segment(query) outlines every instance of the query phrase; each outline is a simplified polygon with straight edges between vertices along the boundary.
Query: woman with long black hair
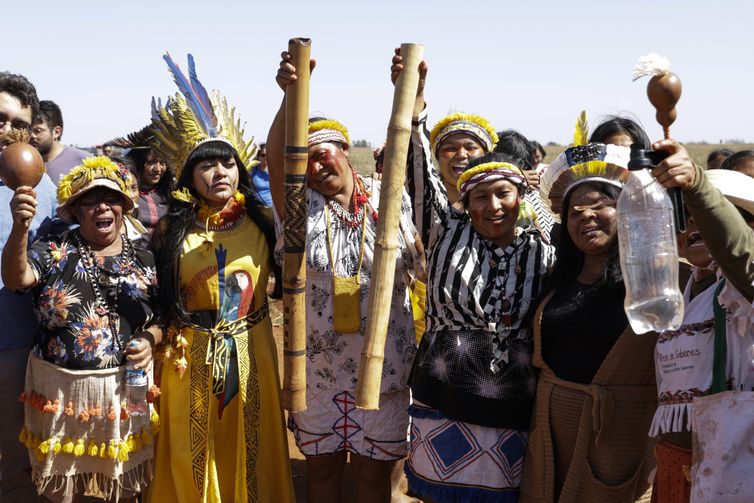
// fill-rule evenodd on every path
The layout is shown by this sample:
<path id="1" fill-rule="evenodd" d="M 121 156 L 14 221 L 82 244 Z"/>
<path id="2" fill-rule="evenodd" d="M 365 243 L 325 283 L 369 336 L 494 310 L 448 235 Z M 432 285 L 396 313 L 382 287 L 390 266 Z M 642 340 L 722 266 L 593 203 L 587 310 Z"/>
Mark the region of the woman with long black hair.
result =
<path id="1" fill-rule="evenodd" d="M 214 112 L 219 119 L 231 117 L 226 123 L 203 125 L 208 134 L 197 136 L 179 127 L 170 118 L 192 114 L 184 101 L 176 99 L 160 110 L 162 122 L 154 124 L 157 138 L 169 135 L 172 142 L 158 142 L 158 152 L 180 169 L 167 216 L 161 222 L 156 235 L 161 308 L 169 321 L 167 341 L 161 375 L 161 401 L 162 427 L 156 450 L 155 477 L 151 492 L 154 501 L 192 502 L 197 501 L 294 501 L 281 403 L 276 351 L 268 309 L 266 287 L 273 261 L 274 232 L 270 215 L 263 212 L 245 166 L 251 156 L 250 144 L 242 140 L 243 132 L 233 128 L 234 121 L 227 109 Z M 203 87 L 197 97 L 181 88 L 188 100 L 202 100 Z M 179 143 L 185 147 L 171 153 L 170 146 Z"/>

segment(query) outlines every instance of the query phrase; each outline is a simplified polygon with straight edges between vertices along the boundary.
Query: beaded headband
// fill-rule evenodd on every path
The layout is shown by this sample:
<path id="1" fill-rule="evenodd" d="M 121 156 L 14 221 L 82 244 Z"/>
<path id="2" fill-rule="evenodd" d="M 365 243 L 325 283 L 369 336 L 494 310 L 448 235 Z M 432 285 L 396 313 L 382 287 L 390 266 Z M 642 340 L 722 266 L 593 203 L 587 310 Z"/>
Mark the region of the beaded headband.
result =
<path id="1" fill-rule="evenodd" d="M 526 178 L 518 167 L 512 164 L 504 162 L 489 162 L 471 168 L 462 173 L 457 183 L 457 187 L 462 201 L 468 193 L 480 184 L 504 179 L 509 181 L 515 185 L 526 185 Z"/>
<path id="2" fill-rule="evenodd" d="M 337 142 L 346 145 L 350 145 L 348 132 L 344 125 L 334 120 L 319 120 L 309 124 L 308 131 L 308 147 L 327 142 Z"/>
<path id="3" fill-rule="evenodd" d="M 498 137 L 494 129 L 488 121 L 482 117 L 474 114 L 459 113 L 449 115 L 442 119 L 434 126 L 430 134 L 430 141 L 432 152 L 437 156 L 439 147 L 446 138 L 451 135 L 457 133 L 465 133 L 470 135 L 479 141 L 486 152 L 491 152 L 498 141 Z"/>

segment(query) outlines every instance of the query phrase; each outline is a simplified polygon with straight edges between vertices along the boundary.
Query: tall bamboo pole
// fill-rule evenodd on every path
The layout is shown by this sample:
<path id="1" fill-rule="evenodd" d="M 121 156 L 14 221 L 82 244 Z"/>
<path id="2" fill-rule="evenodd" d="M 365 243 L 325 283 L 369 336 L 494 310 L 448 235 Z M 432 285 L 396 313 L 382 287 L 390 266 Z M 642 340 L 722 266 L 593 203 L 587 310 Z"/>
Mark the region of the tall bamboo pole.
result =
<path id="1" fill-rule="evenodd" d="M 358 383 L 356 393 L 356 406 L 369 410 L 378 409 L 386 337 L 393 291 L 398 244 L 399 223 L 404 186 L 408 148 L 410 141 L 412 116 L 419 79 L 418 68 L 423 56 L 423 46 L 416 44 L 402 44 L 399 52 L 403 59 L 404 70 L 399 74 L 395 86 L 392 111 L 387 133 L 384 167 L 379 205 L 379 218 L 376 232 L 374 260 L 370 285 L 366 331 L 363 343 L 358 375 Z"/>
<path id="2" fill-rule="evenodd" d="M 285 195 L 283 292 L 284 312 L 284 369 L 283 402 L 285 408 L 290 411 L 306 411 L 306 306 L 305 302 L 306 270 L 305 250 L 307 217 L 306 196 L 306 173 L 308 157 L 307 139 L 308 131 L 310 63 L 311 39 L 295 38 L 289 40 L 288 52 L 292 55 L 290 62 L 296 69 L 297 80 L 287 86 L 285 110 L 285 149 L 284 153 Z"/>

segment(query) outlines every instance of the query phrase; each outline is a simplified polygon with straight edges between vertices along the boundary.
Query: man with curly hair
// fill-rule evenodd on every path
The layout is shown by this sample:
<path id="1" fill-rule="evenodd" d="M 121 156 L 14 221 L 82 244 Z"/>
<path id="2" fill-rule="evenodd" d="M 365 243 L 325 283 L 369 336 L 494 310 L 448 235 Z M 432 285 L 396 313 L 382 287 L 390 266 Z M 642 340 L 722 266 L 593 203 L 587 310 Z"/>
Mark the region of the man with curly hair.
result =
<path id="1" fill-rule="evenodd" d="M 24 422 L 24 409 L 18 398 L 24 386 L 26 364 L 33 338 L 37 331 L 38 322 L 33 312 L 30 294 L 19 295 L 4 286 L 0 279 L 0 383 L 0 416 L 3 426 L 0 430 L 0 500 L 18 502 L 36 501 L 36 492 L 31 481 L 28 451 L 17 439 Z M 15 141 L 28 140 L 33 118 L 38 114 L 39 104 L 35 88 L 24 76 L 0 71 L 0 156 L 7 145 Z M 30 244 L 44 220 L 55 214 L 56 201 L 54 183 L 45 175 L 35 189 L 38 204 L 36 214 L 29 227 Z M 14 192 L 0 180 L 0 249 L 4 248 L 12 227 L 9 204 Z"/>

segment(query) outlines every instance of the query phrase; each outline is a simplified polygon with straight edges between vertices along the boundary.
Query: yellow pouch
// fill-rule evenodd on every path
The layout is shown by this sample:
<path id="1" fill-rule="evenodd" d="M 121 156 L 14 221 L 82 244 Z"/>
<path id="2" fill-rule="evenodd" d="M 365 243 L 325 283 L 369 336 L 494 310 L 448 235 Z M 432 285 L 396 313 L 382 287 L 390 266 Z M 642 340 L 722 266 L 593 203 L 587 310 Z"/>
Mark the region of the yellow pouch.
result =
<path id="1" fill-rule="evenodd" d="M 360 277 L 358 275 L 350 277 L 333 277 L 333 327 L 335 331 L 343 333 L 353 333 L 359 331 L 361 326 L 360 299 L 361 290 L 360 283 Z"/>

